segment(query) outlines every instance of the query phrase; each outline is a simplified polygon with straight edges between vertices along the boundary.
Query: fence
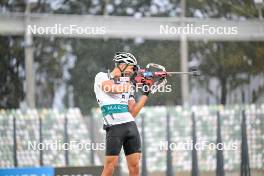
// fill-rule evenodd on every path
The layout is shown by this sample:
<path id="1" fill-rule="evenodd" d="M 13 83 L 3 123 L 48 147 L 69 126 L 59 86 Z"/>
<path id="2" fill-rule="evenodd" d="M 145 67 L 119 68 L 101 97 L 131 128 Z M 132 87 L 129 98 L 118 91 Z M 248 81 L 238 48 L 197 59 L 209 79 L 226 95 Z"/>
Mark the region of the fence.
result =
<path id="1" fill-rule="evenodd" d="M 264 166 L 264 145 L 263 141 L 264 137 L 264 105 L 236 105 L 232 106 L 196 106 L 184 108 L 180 106 L 168 107 L 145 107 L 136 121 L 142 136 L 143 151 L 142 166 L 143 176 L 149 173 L 160 172 L 172 174 L 181 171 L 190 171 L 197 166 L 196 172 L 203 171 L 215 171 L 223 163 L 223 169 L 228 171 L 239 170 L 245 166 L 256 169 L 262 169 Z M 104 152 L 104 146 L 102 142 L 104 141 L 104 131 L 101 126 L 102 122 L 100 109 L 93 109 L 91 118 L 84 118 L 78 109 L 70 109 L 63 111 L 48 109 L 40 110 L 1 110 L 0 113 L 0 167 L 33 166 L 75 166 L 102 165 L 102 159 Z M 124 172 L 126 172 L 126 165 L 123 153 L 120 165 Z M 217 143 L 222 143 L 224 150 L 217 154 Z M 244 115 L 246 124 L 244 133 L 243 130 L 243 113 Z M 247 143 L 243 142 L 241 137 L 246 135 Z M 196 150 L 192 150 L 196 144 L 201 144 Z M 73 145 L 73 148 L 64 151 L 65 148 Z M 85 144 L 87 148 L 80 148 L 81 144 Z M 216 134 L 221 124 L 221 131 Z M 245 153 L 248 153 L 249 158 L 247 159 Z M 217 118 L 220 122 L 217 126 Z M 248 148 L 244 148 L 246 143 Z M 222 158 L 223 162 L 219 162 Z"/>

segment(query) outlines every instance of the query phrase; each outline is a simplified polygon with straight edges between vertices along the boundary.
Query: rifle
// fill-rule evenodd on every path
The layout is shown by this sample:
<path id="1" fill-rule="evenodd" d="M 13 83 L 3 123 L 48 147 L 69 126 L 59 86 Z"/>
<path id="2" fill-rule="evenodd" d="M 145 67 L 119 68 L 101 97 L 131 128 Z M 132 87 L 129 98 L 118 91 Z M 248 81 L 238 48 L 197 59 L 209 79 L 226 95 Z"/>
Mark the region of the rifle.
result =
<path id="1" fill-rule="evenodd" d="M 200 72 L 199 71 L 195 69 L 191 71 L 187 72 L 170 72 L 166 71 L 165 67 L 161 65 L 153 63 L 148 63 L 150 64 L 147 64 L 146 68 L 140 69 L 142 68 L 138 68 L 135 72 L 134 78 L 132 79 L 134 82 L 134 84 L 153 85 L 155 86 L 151 86 L 151 93 L 154 94 L 159 88 L 163 86 L 167 83 L 167 79 L 166 79 L 168 76 L 184 74 L 195 76 L 200 76 Z M 152 71 L 149 69 L 154 68 L 159 70 L 161 71 Z"/>

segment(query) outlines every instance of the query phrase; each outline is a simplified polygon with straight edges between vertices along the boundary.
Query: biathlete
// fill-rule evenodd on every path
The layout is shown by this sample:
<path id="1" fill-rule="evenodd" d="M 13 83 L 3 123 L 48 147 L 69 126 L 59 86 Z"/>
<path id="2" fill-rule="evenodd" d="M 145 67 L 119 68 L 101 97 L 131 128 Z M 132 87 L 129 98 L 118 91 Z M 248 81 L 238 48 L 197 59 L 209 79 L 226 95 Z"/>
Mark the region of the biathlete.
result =
<path id="1" fill-rule="evenodd" d="M 136 84 L 127 78 L 128 78 L 135 73 L 137 66 L 137 60 L 131 53 L 125 52 L 119 52 L 115 54 L 113 61 L 115 64 L 115 68 L 109 73 L 100 72 L 95 76 L 94 90 L 97 101 L 102 111 L 104 122 L 104 128 L 106 131 L 106 149 L 104 165 L 102 176 L 109 176 L 113 175 L 114 169 L 118 163 L 118 159 L 122 146 L 126 157 L 127 163 L 130 176 L 139 176 L 139 163 L 141 155 L 141 138 L 137 126 L 135 122 L 135 118 L 145 104 L 148 98 L 149 91 L 144 91 L 137 103 L 131 90 L 131 86 Z M 146 86 L 151 86 L 150 84 Z"/>

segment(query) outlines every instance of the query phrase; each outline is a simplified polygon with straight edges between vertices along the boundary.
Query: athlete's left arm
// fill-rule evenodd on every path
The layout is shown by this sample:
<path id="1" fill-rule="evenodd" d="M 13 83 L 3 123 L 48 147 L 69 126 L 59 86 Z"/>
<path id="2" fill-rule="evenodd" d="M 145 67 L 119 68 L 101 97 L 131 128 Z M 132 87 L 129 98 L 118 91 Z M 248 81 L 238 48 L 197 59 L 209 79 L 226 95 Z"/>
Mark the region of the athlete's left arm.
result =
<path id="1" fill-rule="evenodd" d="M 144 106 L 148 98 L 148 96 L 144 95 L 142 95 L 137 103 L 134 98 L 131 98 L 128 102 L 128 107 L 129 111 L 132 115 L 135 118 L 140 111 Z"/>

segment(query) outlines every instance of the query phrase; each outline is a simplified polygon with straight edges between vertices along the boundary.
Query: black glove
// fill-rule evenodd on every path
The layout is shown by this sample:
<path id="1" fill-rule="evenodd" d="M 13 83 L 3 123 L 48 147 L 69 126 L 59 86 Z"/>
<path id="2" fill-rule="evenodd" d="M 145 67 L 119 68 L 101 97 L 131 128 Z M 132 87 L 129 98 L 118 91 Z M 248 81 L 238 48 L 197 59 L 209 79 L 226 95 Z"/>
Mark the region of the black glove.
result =
<path id="1" fill-rule="evenodd" d="M 130 81 L 133 86 L 136 86 L 136 82 L 137 83 L 135 79 L 131 79 Z"/>
<path id="2" fill-rule="evenodd" d="M 150 91 L 151 93 L 150 86 L 146 84 L 143 84 L 142 90 L 142 94 L 148 96 L 149 96 Z"/>

